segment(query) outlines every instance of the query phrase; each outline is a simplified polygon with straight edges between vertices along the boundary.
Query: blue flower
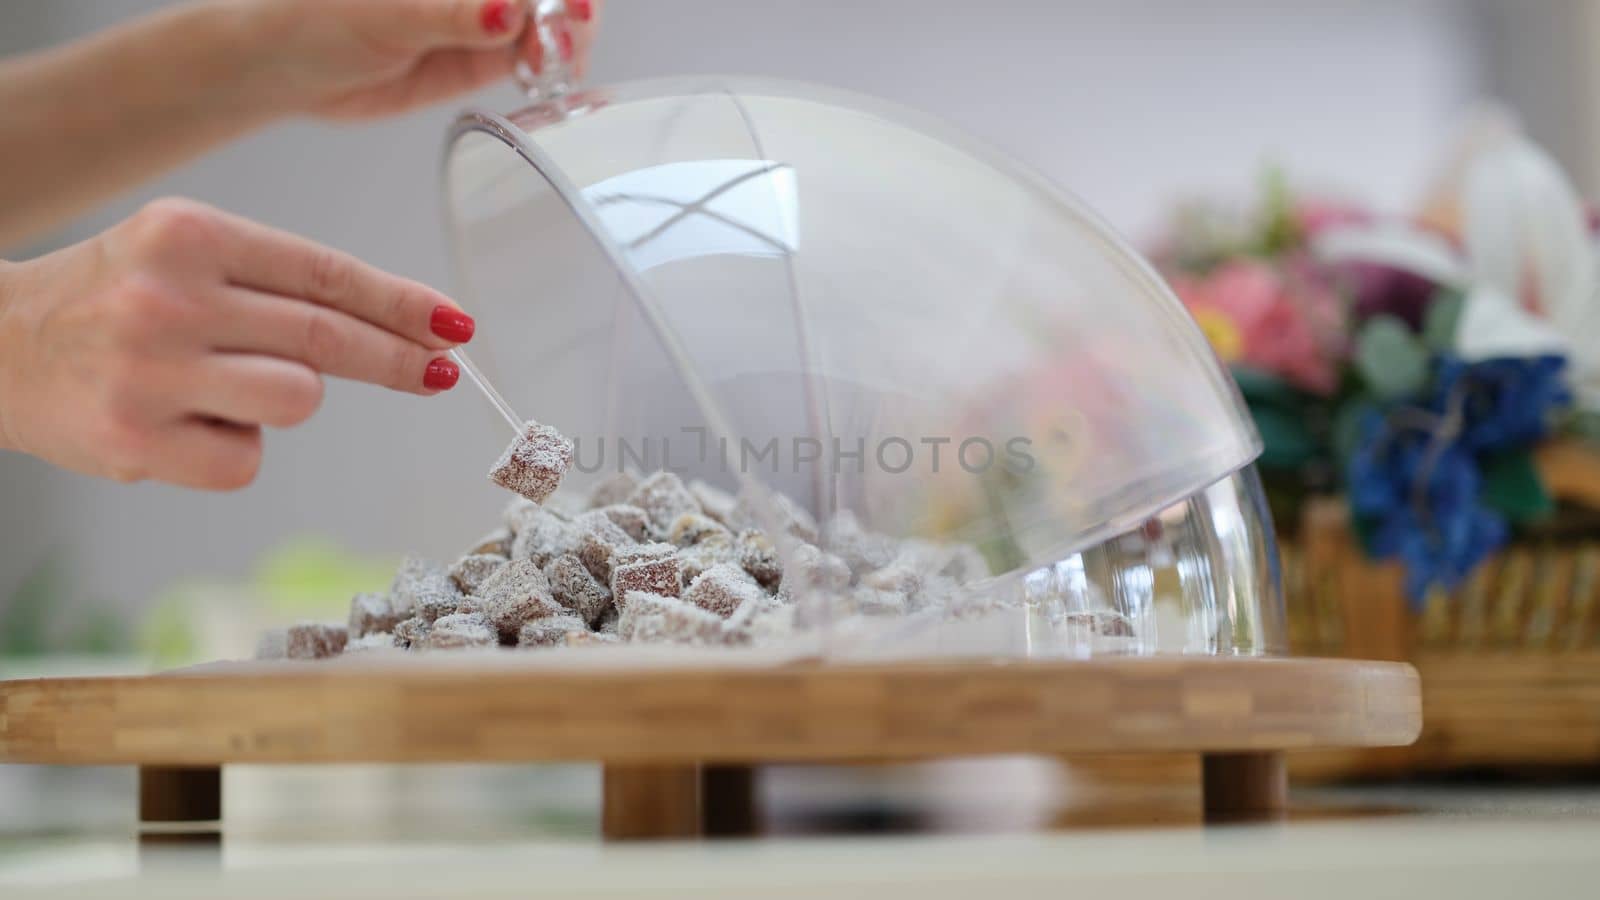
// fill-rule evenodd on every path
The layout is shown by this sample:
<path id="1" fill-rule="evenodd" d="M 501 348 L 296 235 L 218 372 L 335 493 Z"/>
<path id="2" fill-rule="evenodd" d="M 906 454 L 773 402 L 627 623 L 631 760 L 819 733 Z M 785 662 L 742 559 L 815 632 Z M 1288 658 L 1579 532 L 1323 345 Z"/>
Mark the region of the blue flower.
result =
<path id="1" fill-rule="evenodd" d="M 1481 561 L 1505 543 L 1510 529 L 1502 516 L 1479 501 L 1483 455 L 1527 446 L 1547 436 L 1557 414 L 1573 400 L 1562 378 L 1566 360 L 1553 356 L 1524 359 L 1499 359 L 1469 363 L 1447 356 L 1437 359 L 1429 388 L 1416 401 L 1384 410 L 1371 406 L 1361 416 L 1358 443 L 1346 466 L 1347 486 L 1352 510 L 1366 527 L 1369 551 L 1376 557 L 1398 559 L 1404 565 L 1406 594 L 1416 604 L 1433 585 L 1454 589 Z"/>

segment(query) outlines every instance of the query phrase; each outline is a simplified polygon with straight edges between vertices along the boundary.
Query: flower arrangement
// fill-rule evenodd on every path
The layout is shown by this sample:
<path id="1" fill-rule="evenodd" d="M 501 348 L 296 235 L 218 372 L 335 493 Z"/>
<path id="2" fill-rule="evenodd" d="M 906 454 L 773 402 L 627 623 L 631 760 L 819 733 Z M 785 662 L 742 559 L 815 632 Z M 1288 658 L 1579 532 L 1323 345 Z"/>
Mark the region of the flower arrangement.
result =
<path id="1" fill-rule="evenodd" d="M 1473 135 L 1421 214 L 1396 222 L 1351 205 L 1294 196 L 1279 173 L 1269 173 L 1258 209 L 1239 213 L 1204 204 L 1182 208 L 1153 256 L 1240 387 L 1265 443 L 1260 469 L 1281 522 L 1311 494 L 1344 493 L 1356 529 L 1370 556 L 1402 562 L 1407 596 L 1418 605 L 1432 589 L 1451 589 L 1515 533 L 1552 515 L 1554 505 L 1531 454 L 1555 433 L 1600 434 L 1600 257 L 1589 217 L 1563 172 L 1545 153 L 1514 130 L 1498 123 Z"/>

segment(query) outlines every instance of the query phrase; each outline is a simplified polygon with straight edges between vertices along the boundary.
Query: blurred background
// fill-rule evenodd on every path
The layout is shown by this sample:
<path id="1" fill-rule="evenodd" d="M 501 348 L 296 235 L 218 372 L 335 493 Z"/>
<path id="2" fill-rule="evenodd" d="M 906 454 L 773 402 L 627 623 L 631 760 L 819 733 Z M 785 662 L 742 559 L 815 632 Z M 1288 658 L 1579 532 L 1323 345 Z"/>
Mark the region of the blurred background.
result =
<path id="1" fill-rule="evenodd" d="M 1383 213 L 1416 210 L 1469 116 L 1489 102 L 1505 106 L 1562 165 L 1586 198 L 1600 188 L 1600 0 L 1349 0 L 1105 0 L 1101 2 L 872 0 L 785 2 L 610 0 L 590 79 L 598 83 L 684 73 L 741 73 L 810 80 L 866 92 L 936 114 L 1034 167 L 1084 199 L 1136 242 L 1149 247 L 1180 200 L 1196 196 L 1251 199 L 1269 166 L 1300 185 Z M 340 617 L 351 592 L 383 587 L 399 554 L 412 551 L 448 559 L 495 522 L 503 496 L 482 478 L 483 461 L 501 448 L 463 445 L 487 411 L 465 390 L 427 404 L 360 385 L 331 384 L 321 416 L 295 432 L 272 434 L 261 479 L 237 495 L 202 495 L 154 485 L 116 486 L 69 475 L 15 454 L 0 457 L 0 675 L 126 667 L 245 654 L 265 622 L 306 616 Z M 347 250 L 376 265 L 450 290 L 436 173 L 454 105 L 368 126 L 285 123 L 218 151 L 29 246 L 0 249 L 8 259 L 31 256 L 83 239 L 160 195 L 183 194 Z M 24 52 L 81 36 L 162 5 L 154 0 L 25 0 L 0 4 L 0 54 Z M 64 775 L 0 771 L 0 808 L 42 810 L 72 790 Z M 582 769 L 539 787 L 578 810 L 591 809 L 593 773 Z M 1046 803 L 1058 776 L 1019 762 L 1019 795 Z M 477 105 L 509 111 L 518 98 L 505 86 L 473 99 Z M 323 788 L 307 787 L 284 802 L 317 799 Z M 491 797 L 503 784 L 490 774 L 481 791 Z M 397 782 L 385 781 L 361 796 L 382 796 Z M 795 796 L 816 796 L 801 781 Z"/>

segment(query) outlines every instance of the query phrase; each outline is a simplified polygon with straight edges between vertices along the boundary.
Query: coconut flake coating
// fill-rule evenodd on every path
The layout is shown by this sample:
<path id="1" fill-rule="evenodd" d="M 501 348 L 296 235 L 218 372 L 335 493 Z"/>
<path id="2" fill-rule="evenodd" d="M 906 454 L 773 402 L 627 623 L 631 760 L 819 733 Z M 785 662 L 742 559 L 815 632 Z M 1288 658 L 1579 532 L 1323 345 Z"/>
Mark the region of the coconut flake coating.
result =
<path id="1" fill-rule="evenodd" d="M 535 503 L 542 503 L 559 487 L 561 480 L 571 465 L 574 445 L 554 428 L 532 421 L 525 423 L 523 431 L 495 463 L 489 474 L 490 480 Z"/>
<path id="2" fill-rule="evenodd" d="M 285 647 L 285 656 L 290 659 L 319 659 L 335 656 L 342 652 L 348 642 L 348 633 L 345 626 L 315 623 L 300 623 L 287 628 Z"/>
<path id="3" fill-rule="evenodd" d="M 432 627 L 432 623 L 419 617 L 414 617 L 401 622 L 396 625 L 393 632 L 395 645 L 402 648 L 409 648 L 424 644 Z"/>
<path id="4" fill-rule="evenodd" d="M 687 484 L 688 489 L 698 502 L 704 514 L 726 527 L 730 527 L 738 502 L 735 496 L 702 480 L 694 479 Z"/>
<path id="5" fill-rule="evenodd" d="M 370 634 L 382 632 L 392 632 L 394 626 L 407 617 L 394 609 L 389 596 L 373 593 L 360 593 L 352 599 L 347 625 L 348 633 L 351 639 L 358 639 Z"/>
<path id="6" fill-rule="evenodd" d="M 439 600 L 439 595 L 450 596 L 458 592 L 449 577 L 447 566 L 416 555 L 408 555 L 403 560 L 391 584 L 389 598 L 394 612 L 405 617 L 415 614 L 423 603 L 431 599 L 437 604 Z"/>
<path id="7" fill-rule="evenodd" d="M 477 592 L 485 580 L 507 562 L 506 558 L 490 554 L 473 554 L 461 558 L 449 568 L 449 576 L 459 591 L 463 594 L 469 595 Z"/>
<path id="8" fill-rule="evenodd" d="M 591 626 L 598 622 L 608 609 L 612 608 L 612 594 L 609 588 L 597 580 L 575 555 L 565 554 L 551 561 L 544 570 L 554 599 L 563 606 L 573 611 Z"/>
<path id="9" fill-rule="evenodd" d="M 672 554 L 659 557 L 642 559 L 630 562 L 621 562 L 614 568 L 610 587 L 614 598 L 626 598 L 631 593 L 642 592 L 677 598 L 682 592 L 682 582 L 677 559 Z"/>
<path id="10" fill-rule="evenodd" d="M 674 521 L 682 514 L 702 512 L 699 503 L 677 475 L 666 471 L 658 471 L 642 481 L 628 499 L 628 503 L 645 511 L 649 519 L 652 531 L 658 536 L 664 537 Z"/>
<path id="11" fill-rule="evenodd" d="M 760 603 L 769 600 L 769 595 L 748 573 L 738 566 L 724 563 L 709 568 L 692 581 L 682 594 L 683 599 L 724 619 L 729 617 L 746 602 Z"/>
<path id="12" fill-rule="evenodd" d="M 727 528 L 707 515 L 696 513 L 685 513 L 674 520 L 668 530 L 666 537 L 667 541 L 681 548 L 692 546 L 708 540 L 729 539 L 733 536 Z"/>
<path id="13" fill-rule="evenodd" d="M 625 641 L 692 644 L 716 644 L 722 642 L 723 631 L 721 618 L 676 598 L 636 591 L 627 595 L 619 623 L 618 634 Z"/>
<path id="14" fill-rule="evenodd" d="M 485 581 L 478 596 L 482 603 L 483 615 L 504 642 L 514 643 L 521 627 L 530 620 L 558 615 L 567 612 L 553 599 L 549 582 L 541 569 L 531 559 L 513 560 L 498 570 Z"/>
<path id="15" fill-rule="evenodd" d="M 426 649 L 439 650 L 496 646 L 499 638 L 490 624 L 483 616 L 475 614 L 451 614 L 435 621 L 424 642 Z"/>
<path id="16" fill-rule="evenodd" d="M 783 574 L 783 565 L 776 547 L 771 539 L 765 533 L 752 529 L 748 529 L 739 533 L 736 540 L 739 563 L 759 584 L 772 590 L 778 586 Z"/>
<path id="17" fill-rule="evenodd" d="M 549 647 L 563 645 L 568 632 L 588 632 L 587 625 L 578 617 L 569 613 L 530 621 L 524 624 L 518 632 L 517 647 Z"/>
<path id="18" fill-rule="evenodd" d="M 636 541 L 645 541 L 650 525 L 649 518 L 643 509 L 626 503 L 616 503 L 598 509 Z"/>
<path id="19" fill-rule="evenodd" d="M 613 564 L 613 557 L 616 553 L 637 543 L 602 511 L 591 511 L 580 516 L 573 524 L 576 532 L 575 553 L 596 578 L 605 583 L 609 583 Z"/>
<path id="20" fill-rule="evenodd" d="M 593 487 L 588 498 L 588 508 L 595 509 L 623 503 L 631 496 L 638 486 L 638 480 L 631 472 L 623 471 L 607 476 Z"/>
<path id="21" fill-rule="evenodd" d="M 530 559 L 542 567 L 555 557 L 573 550 L 577 545 L 578 533 L 574 524 L 562 519 L 547 509 L 540 507 L 532 507 L 520 514 L 511 551 L 511 559 Z"/>

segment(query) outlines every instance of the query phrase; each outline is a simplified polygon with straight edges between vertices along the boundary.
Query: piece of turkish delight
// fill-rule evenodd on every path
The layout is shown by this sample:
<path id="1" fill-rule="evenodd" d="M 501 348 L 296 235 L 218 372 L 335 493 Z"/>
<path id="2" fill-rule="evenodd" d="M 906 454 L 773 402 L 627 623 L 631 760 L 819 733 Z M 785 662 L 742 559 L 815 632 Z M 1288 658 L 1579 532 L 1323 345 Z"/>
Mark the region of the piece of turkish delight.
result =
<path id="1" fill-rule="evenodd" d="M 645 511 L 638 507 L 624 503 L 619 503 L 601 507 L 598 511 L 604 514 L 636 541 L 645 541 L 651 523 Z"/>
<path id="2" fill-rule="evenodd" d="M 588 497 L 588 508 L 595 509 L 626 502 L 638 486 L 638 479 L 628 471 L 611 474 L 594 485 Z"/>
<path id="3" fill-rule="evenodd" d="M 603 583 L 609 583 L 611 575 L 614 553 L 638 544 L 602 511 L 591 511 L 580 516 L 573 524 L 575 531 L 574 552 L 593 575 Z"/>
<path id="4" fill-rule="evenodd" d="M 362 593 L 356 595 L 352 600 L 347 624 L 348 634 L 353 639 L 380 632 L 392 632 L 394 626 L 409 616 L 395 610 L 388 596 L 374 593 Z"/>
<path id="5" fill-rule="evenodd" d="M 522 648 L 558 646 L 564 644 L 567 633 L 575 631 L 587 633 L 589 629 L 582 619 L 573 614 L 564 614 L 530 621 L 524 624 L 518 632 L 517 646 Z"/>
<path id="6" fill-rule="evenodd" d="M 507 564 L 506 558 L 489 554 L 475 554 L 460 558 L 449 570 L 449 576 L 461 594 L 474 594 L 485 580 L 503 565 Z"/>
<path id="7" fill-rule="evenodd" d="M 539 566 L 530 559 L 518 559 L 511 561 L 498 570 L 483 583 L 477 596 L 482 603 L 483 615 L 502 640 L 514 644 L 521 626 L 531 620 L 567 613 L 553 598 L 548 580 Z"/>
<path id="8" fill-rule="evenodd" d="M 635 561 L 619 561 L 613 570 L 610 586 L 614 598 L 626 598 L 630 593 L 643 592 L 664 596 L 677 597 L 682 593 L 682 583 L 677 560 L 674 554 L 652 558 L 646 558 Z"/>
<path id="9" fill-rule="evenodd" d="M 423 643 L 425 649 L 438 650 L 494 646 L 499 642 L 493 626 L 480 614 L 453 614 L 442 617 L 434 622 Z"/>
<path id="10" fill-rule="evenodd" d="M 686 587 L 681 595 L 683 599 L 722 618 L 729 618 L 744 602 L 770 602 L 770 598 L 766 591 L 741 567 L 729 564 L 719 564 L 705 570 Z"/>
<path id="11" fill-rule="evenodd" d="M 348 641 L 348 630 L 342 625 L 335 625 L 315 623 L 301 623 L 290 627 L 287 631 L 285 656 L 290 659 L 321 659 L 338 655 L 343 651 Z"/>
<path id="12" fill-rule="evenodd" d="M 606 611 L 612 607 L 612 594 L 609 588 L 597 580 L 575 555 L 565 554 L 552 560 L 544 569 L 554 599 L 563 606 L 573 611 L 590 625 L 594 625 Z"/>
<path id="13" fill-rule="evenodd" d="M 652 531 L 659 537 L 665 537 L 667 531 L 675 520 L 684 513 L 701 513 L 699 503 L 678 476 L 670 472 L 658 471 L 642 481 L 628 499 L 628 503 L 644 510 L 650 521 Z"/>
<path id="14" fill-rule="evenodd" d="M 722 643 L 722 619 L 700 608 L 676 598 L 637 591 L 627 594 L 619 622 L 618 632 L 623 640 L 656 643 L 708 644 Z"/>

